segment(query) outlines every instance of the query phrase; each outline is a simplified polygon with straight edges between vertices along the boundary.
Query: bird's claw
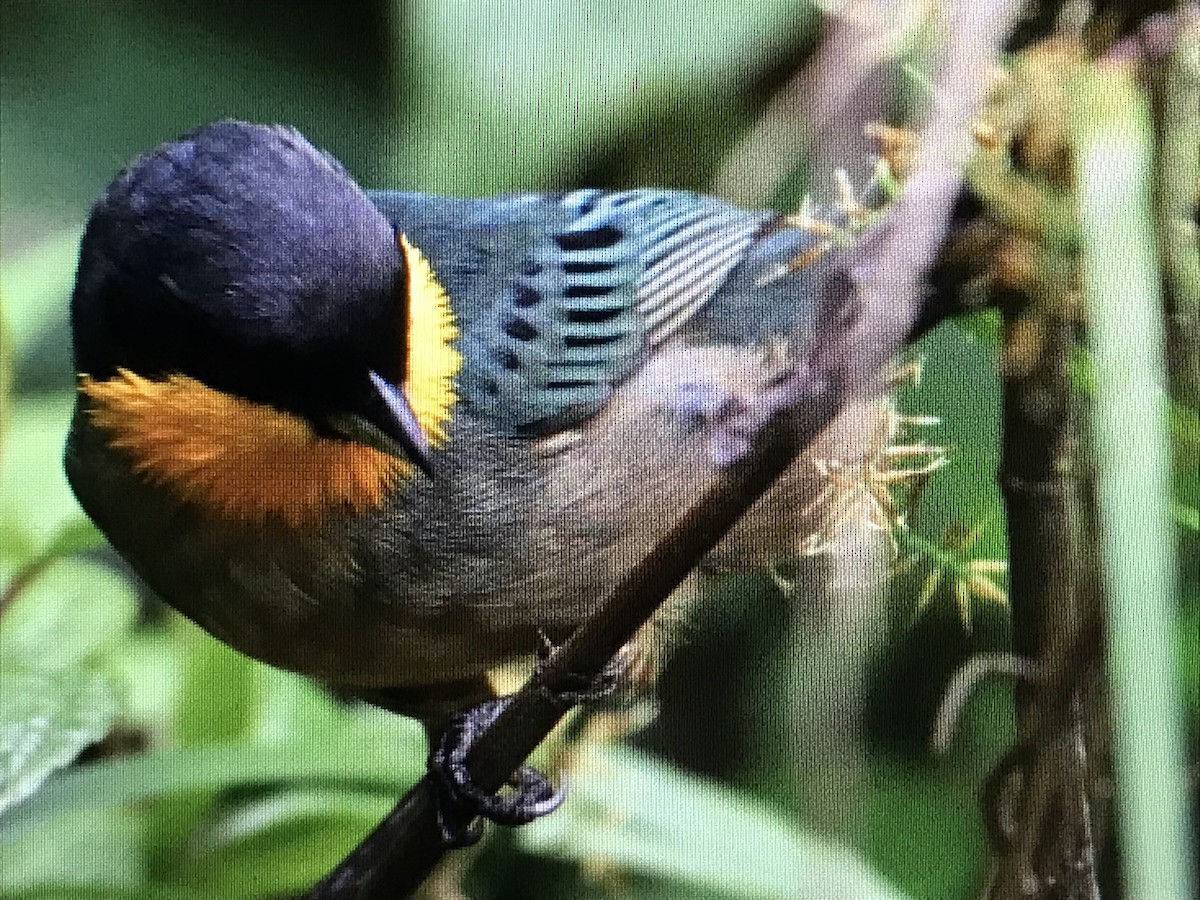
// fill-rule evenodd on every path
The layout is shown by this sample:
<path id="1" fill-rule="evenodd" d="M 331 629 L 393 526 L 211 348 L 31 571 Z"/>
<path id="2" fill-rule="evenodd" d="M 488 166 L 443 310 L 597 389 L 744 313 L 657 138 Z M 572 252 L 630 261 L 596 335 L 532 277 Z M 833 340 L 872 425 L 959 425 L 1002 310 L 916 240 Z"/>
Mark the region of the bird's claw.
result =
<path id="1" fill-rule="evenodd" d="M 438 788 L 437 820 L 443 842 L 450 847 L 463 847 L 476 843 L 482 835 L 480 817 L 510 827 L 526 824 L 557 809 L 565 797 L 563 788 L 555 789 L 546 776 L 531 767 L 523 766 L 510 779 L 511 792 L 504 794 L 488 792 L 476 785 L 466 764 L 467 756 L 479 735 L 495 721 L 509 702 L 506 697 L 480 704 L 455 717 L 446 728 L 429 758 L 428 769 L 435 777 Z"/>
<path id="2" fill-rule="evenodd" d="M 629 666 L 625 653 L 618 653 L 596 675 L 573 673 L 567 676 L 566 683 L 555 689 L 543 687 L 540 692 L 565 710 L 575 706 L 604 699 L 613 693 L 621 683 Z M 542 643 L 537 655 L 535 671 L 542 669 L 548 664 L 557 646 L 544 631 L 539 633 Z"/>

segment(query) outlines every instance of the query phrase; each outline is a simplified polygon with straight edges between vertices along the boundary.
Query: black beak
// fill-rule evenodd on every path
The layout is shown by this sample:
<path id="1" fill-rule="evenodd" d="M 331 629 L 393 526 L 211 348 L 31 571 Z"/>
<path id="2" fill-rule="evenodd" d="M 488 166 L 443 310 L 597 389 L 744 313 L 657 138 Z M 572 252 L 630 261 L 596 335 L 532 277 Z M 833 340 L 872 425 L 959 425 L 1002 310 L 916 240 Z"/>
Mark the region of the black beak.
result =
<path id="1" fill-rule="evenodd" d="M 373 370 L 370 374 L 370 380 L 386 412 L 375 419 L 373 423 L 388 437 L 399 444 L 414 465 L 429 477 L 434 477 L 429 457 L 430 446 L 424 432 L 413 411 L 408 399 L 402 390 Z"/>

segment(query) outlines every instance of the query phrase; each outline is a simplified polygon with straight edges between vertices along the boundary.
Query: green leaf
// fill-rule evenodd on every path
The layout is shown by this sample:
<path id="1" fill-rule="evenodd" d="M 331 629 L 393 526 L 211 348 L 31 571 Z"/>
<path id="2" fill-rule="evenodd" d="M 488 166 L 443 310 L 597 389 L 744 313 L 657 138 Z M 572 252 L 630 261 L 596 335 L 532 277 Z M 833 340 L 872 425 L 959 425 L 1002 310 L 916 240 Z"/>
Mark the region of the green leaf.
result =
<path id="1" fill-rule="evenodd" d="M 1171 507 L 1172 517 L 1177 524 L 1192 531 L 1200 533 L 1200 509 L 1190 506 L 1178 501 L 1172 501 Z"/>
<path id="2" fill-rule="evenodd" d="M 38 558 L 49 561 L 83 552 L 102 545 L 105 541 L 103 534 L 85 515 L 80 514 L 72 517 L 63 522 L 47 543 L 39 551 Z"/>
<path id="3" fill-rule="evenodd" d="M 173 620 L 172 626 L 185 651 L 184 663 L 172 735 L 176 743 L 186 746 L 230 742 L 253 734 L 261 707 L 261 680 L 269 669 L 264 665 L 217 640 L 181 616 Z"/>
<path id="4" fill-rule="evenodd" d="M 1200 631 L 1200 602 L 1185 606 L 1177 626 L 1176 635 L 1176 643 L 1181 682 L 1183 686 L 1182 694 L 1189 706 L 1194 719 L 1200 719 L 1200 641 L 1195 640 Z"/>
<path id="5" fill-rule="evenodd" d="M 819 22 L 817 4 L 767 0 L 754 4 L 713 4 L 699 0 L 673 3 L 671 12 L 639 0 L 580 0 L 573 2 L 515 0 L 474 6 L 467 16 L 458 5 L 425 1 L 406 4 L 404 21 L 407 100 L 423 117 L 404 131 L 394 168 L 407 182 L 431 190 L 472 196 L 534 185 L 567 166 L 577 164 L 600 143 L 614 138 L 622 127 L 643 129 L 668 109 L 742 108 L 739 92 L 749 72 L 780 54 L 797 33 Z"/>
<path id="6" fill-rule="evenodd" d="M 928 484 L 913 522 L 914 528 L 928 540 L 938 544 L 943 535 L 964 529 L 978 529 L 979 535 L 970 548 L 974 558 L 1007 558 L 1007 543 L 1003 502 L 995 478 L 980 474 L 996 472 L 1000 461 L 994 426 L 1000 417 L 1001 396 L 995 373 L 995 352 L 988 339 L 963 341 L 964 328 L 956 323 L 935 329 L 919 343 L 924 360 L 922 380 L 918 386 L 904 386 L 899 392 L 899 406 L 904 413 L 934 415 L 942 420 L 940 426 L 913 430 L 920 439 L 950 447 L 950 464 L 939 471 Z M 978 315 L 969 319 L 980 334 L 985 334 L 994 322 L 994 316 Z"/>
<path id="7" fill-rule="evenodd" d="M 0 532 L 7 538 L 0 550 L 0 558 L 10 559 L 8 534 L 19 535 L 21 542 L 43 547 L 53 537 L 68 519 L 80 515 L 80 509 L 67 482 L 61 462 L 65 440 L 74 403 L 73 393 L 64 393 L 45 396 L 18 398 L 13 408 L 0 469 Z"/>
<path id="8" fill-rule="evenodd" d="M 350 727 L 336 735 L 321 735 L 311 741 L 253 744 L 239 743 L 205 747 L 173 748 L 133 757 L 114 758 L 78 766 L 58 774 L 39 791 L 0 820 L 0 841 L 72 811 L 98 806 L 129 803 L 181 792 L 210 793 L 271 783 L 300 781 L 377 786 L 398 791 L 412 784 L 424 771 L 427 748 L 423 731 L 417 722 L 396 717 L 394 727 L 385 732 L 367 727 Z"/>
<path id="9" fill-rule="evenodd" d="M 987 841 L 976 801 L 980 772 L 986 770 L 986 760 L 996 758 L 983 753 L 976 756 L 965 755 L 959 772 L 952 771 L 950 765 L 923 772 L 897 759 L 877 758 L 871 767 L 865 823 L 863 829 L 864 853 L 902 887 L 906 887 L 917 898 L 971 897 L 979 861 L 986 857 Z M 977 699 L 967 711 L 968 721 L 987 711 L 988 700 Z M 977 729 L 968 724 L 963 731 L 974 736 Z M 995 755 L 1007 744 L 997 740 Z M 997 686 L 993 692 L 1006 690 Z"/>
<path id="10" fill-rule="evenodd" d="M 8 658 L 0 658 L 0 814 L 34 793 L 49 775 L 73 761 L 83 748 L 100 739 L 107 733 L 119 710 L 118 692 L 111 676 L 87 667 L 60 668 L 49 670 L 27 666 Z"/>
<path id="11" fill-rule="evenodd" d="M 137 602 L 126 579 L 94 562 L 62 558 L 37 574 L 17 594 L 4 613 L 0 630 L 0 812 L 30 796 L 50 774 L 74 760 L 82 749 L 105 736 L 120 709 L 118 681 L 88 661 L 131 628 L 137 617 Z M 73 545 L 77 537 L 70 528 L 59 540 L 59 546 Z"/>
<path id="12" fill-rule="evenodd" d="M 1 283 L 0 286 L 0 460 L 3 455 L 11 409 L 14 399 L 14 372 L 11 330 L 7 322 Z"/>
<path id="13" fill-rule="evenodd" d="M 286 741 L 319 734 L 336 734 L 350 726 L 351 717 L 358 718 L 357 711 L 352 712 L 309 678 L 290 672 L 262 665 L 259 686 L 261 702 L 254 726 L 254 738 L 264 741 Z M 385 723 L 384 727 L 394 726 L 396 717 L 385 712 L 381 721 Z"/>
<path id="14" fill-rule="evenodd" d="M 142 824 L 137 817 L 113 808 L 95 808 L 82 810 L 27 832 L 18 839 L 4 842 L 0 848 L 0 896 L 10 897 L 9 891 L 22 891 L 18 896 L 69 898 L 93 896 L 89 891 L 125 892 L 140 889 L 144 876 L 140 845 Z M 51 885 L 60 888 L 59 894 L 51 893 Z"/>
<path id="15" fill-rule="evenodd" d="M 0 602 L 0 615 L 5 605 L 56 560 L 91 549 L 102 544 L 105 538 L 86 517 L 79 515 L 67 519 L 51 537 L 48 541 L 40 545 L 17 529 L 7 529 L 0 523 L 1 536 L 5 538 L 5 554 L 0 554 L 0 583 L 3 587 Z"/>
<path id="16" fill-rule="evenodd" d="M 18 364 L 37 339 L 57 321 L 65 317 L 74 279 L 79 250 L 80 230 L 73 228 L 59 232 L 25 250 L 0 258 L 0 294 L 3 298 L 4 315 L 7 321 L 5 329 L 12 357 Z"/>
<path id="17" fill-rule="evenodd" d="M 598 745 L 585 748 L 565 776 L 570 792 L 560 811 L 517 832 L 516 840 L 527 851 L 551 857 L 613 865 L 641 874 L 666 878 L 724 892 L 723 896 L 742 898 L 803 898 L 854 897 L 863 900 L 899 900 L 902 896 L 850 850 L 794 827 L 772 812 L 746 800 L 737 793 L 680 772 L 648 756 L 623 747 Z"/>
<path id="18" fill-rule="evenodd" d="M 993 356 L 1000 351 L 1002 336 L 1002 326 L 999 312 L 993 309 L 989 309 L 951 320 L 945 327 L 960 333 L 960 337 L 964 337 L 985 350 Z"/>
<path id="19" fill-rule="evenodd" d="M 398 798 L 392 793 L 345 790 L 296 789 L 283 792 L 238 806 L 194 835 L 190 845 L 197 848 L 183 868 L 183 878 L 190 884 L 203 886 L 211 895 L 224 897 L 293 895 L 302 892 L 320 879 L 362 839 L 392 808 Z"/>
<path id="20" fill-rule="evenodd" d="M 1122 850 L 1122 881 L 1131 897 L 1195 897 L 1199 887 L 1190 839 L 1190 803 L 1181 787 L 1189 777 L 1180 674 L 1174 659 L 1173 626 L 1180 595 L 1175 530 L 1169 525 L 1173 467 L 1169 435 L 1189 437 L 1172 426 L 1167 393 L 1155 197 L 1157 140 L 1149 97 L 1120 73 L 1107 71 L 1079 77 L 1073 85 L 1072 123 L 1076 154 L 1085 293 L 1090 313 L 1090 337 L 1095 356 L 1096 401 L 1093 415 L 1101 569 L 1108 612 L 1106 673 L 1111 681 L 1115 783 L 1119 809 L 1117 834 Z"/>
<path id="21" fill-rule="evenodd" d="M 135 591 L 127 579 L 103 564 L 84 559 L 66 558 L 53 563 L 23 588 L 3 615 L 3 627 L 0 631 L 0 660 L 19 661 L 32 668 L 51 670 L 71 667 L 105 649 L 131 629 L 137 619 L 138 607 Z"/>
<path id="22" fill-rule="evenodd" d="M 12 892 L 6 891 L 0 895 L 0 900 L 73 900 L 212 900 L 212 895 L 205 892 L 183 888 L 144 884 L 129 888 L 117 886 L 60 881 L 40 884 L 36 886 Z"/>
<path id="23" fill-rule="evenodd" d="M 131 729 L 147 734 L 149 746 L 156 747 L 169 743 L 169 726 L 177 705 L 183 666 L 182 651 L 168 628 L 156 624 L 135 629 L 105 655 L 105 668 L 118 676 L 127 687 L 122 719 Z"/>

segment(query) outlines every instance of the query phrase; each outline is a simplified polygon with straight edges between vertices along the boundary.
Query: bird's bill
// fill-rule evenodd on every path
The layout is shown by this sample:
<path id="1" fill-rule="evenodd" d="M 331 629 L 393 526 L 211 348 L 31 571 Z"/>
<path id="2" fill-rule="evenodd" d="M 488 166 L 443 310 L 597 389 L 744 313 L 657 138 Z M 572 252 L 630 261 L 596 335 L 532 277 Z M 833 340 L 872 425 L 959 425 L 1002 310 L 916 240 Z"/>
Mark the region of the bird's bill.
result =
<path id="1" fill-rule="evenodd" d="M 428 439 L 416 416 L 408 399 L 403 390 L 372 370 L 370 374 L 371 382 L 383 404 L 386 413 L 373 422 L 387 437 L 396 442 L 415 465 L 428 475 L 433 474 L 429 459 L 430 445 Z"/>

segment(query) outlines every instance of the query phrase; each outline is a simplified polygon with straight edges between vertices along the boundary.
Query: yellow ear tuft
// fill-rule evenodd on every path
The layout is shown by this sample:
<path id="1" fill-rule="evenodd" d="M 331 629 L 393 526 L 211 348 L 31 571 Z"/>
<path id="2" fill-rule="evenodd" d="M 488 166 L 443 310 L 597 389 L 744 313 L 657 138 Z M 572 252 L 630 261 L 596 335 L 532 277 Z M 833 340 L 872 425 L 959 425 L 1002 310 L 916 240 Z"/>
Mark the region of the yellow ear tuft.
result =
<path id="1" fill-rule="evenodd" d="M 416 417 L 432 447 L 444 443 L 447 437 L 446 426 L 458 397 L 455 380 L 462 364 L 462 358 L 455 344 L 459 332 L 449 298 L 424 255 L 401 233 L 398 240 L 406 262 L 407 278 L 408 315 L 406 373 L 403 389 Z"/>

